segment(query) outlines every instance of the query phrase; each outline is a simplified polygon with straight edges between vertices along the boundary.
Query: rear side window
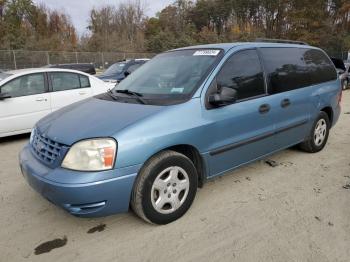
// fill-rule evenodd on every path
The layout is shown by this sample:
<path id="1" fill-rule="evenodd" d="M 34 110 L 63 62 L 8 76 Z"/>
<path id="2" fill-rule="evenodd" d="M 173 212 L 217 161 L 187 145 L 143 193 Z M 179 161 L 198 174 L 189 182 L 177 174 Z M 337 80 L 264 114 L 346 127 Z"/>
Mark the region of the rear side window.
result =
<path id="1" fill-rule="evenodd" d="M 333 80 L 337 77 L 334 67 L 331 62 L 325 54 L 319 50 L 298 48 L 260 48 L 262 55 L 267 75 L 269 87 L 269 92 L 273 94 L 289 91 L 300 88 Z"/>
<path id="2" fill-rule="evenodd" d="M 58 72 L 53 72 L 55 73 L 50 73 L 50 75 L 52 86 L 53 91 L 61 91 L 74 89 L 81 88 L 80 82 L 79 75 L 74 73 Z"/>
<path id="3" fill-rule="evenodd" d="M 307 68 L 304 62 L 299 48 L 261 48 L 261 51 L 263 58 L 268 80 L 269 86 L 269 92 L 273 94 L 278 93 L 284 92 L 300 88 L 307 86 L 309 82 Z"/>
<path id="4" fill-rule="evenodd" d="M 337 74 L 333 64 L 331 61 L 322 51 L 313 49 L 301 49 L 304 61 L 307 66 L 311 83 L 309 84 L 318 84 L 324 82 L 335 80 L 337 79 Z"/>
<path id="5" fill-rule="evenodd" d="M 80 79 L 81 88 L 85 88 L 90 87 L 90 82 L 88 77 L 83 75 L 79 75 Z"/>
<path id="6" fill-rule="evenodd" d="M 241 51 L 235 54 L 227 60 L 217 77 L 217 82 L 218 86 L 223 86 L 231 88 L 237 90 L 238 100 L 245 99 L 265 94 L 264 78 L 258 55 L 257 54 L 256 50 L 244 50 L 246 51 Z"/>

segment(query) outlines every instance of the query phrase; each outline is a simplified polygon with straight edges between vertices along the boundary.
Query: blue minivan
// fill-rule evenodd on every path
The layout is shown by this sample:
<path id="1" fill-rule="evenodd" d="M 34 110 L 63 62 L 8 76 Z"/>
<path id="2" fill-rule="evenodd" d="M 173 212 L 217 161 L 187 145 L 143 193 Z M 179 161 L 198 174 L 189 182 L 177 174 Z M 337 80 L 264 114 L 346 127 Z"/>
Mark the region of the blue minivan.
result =
<path id="1" fill-rule="evenodd" d="M 297 145 L 307 152 L 314 153 L 323 149 L 327 141 L 330 129 L 335 125 L 340 114 L 341 86 L 335 68 L 330 59 L 322 50 L 305 44 L 291 43 L 252 42 L 205 45 L 182 48 L 160 54 L 140 68 L 109 92 L 79 102 L 52 113 L 38 122 L 32 132 L 29 142 L 20 153 L 20 166 L 24 177 L 33 188 L 50 201 L 77 216 L 87 217 L 108 215 L 128 211 L 130 206 L 137 215 L 146 221 L 157 224 L 164 224 L 174 221 L 186 213 L 195 198 L 197 188 L 202 186 L 208 180 L 278 151 Z"/>

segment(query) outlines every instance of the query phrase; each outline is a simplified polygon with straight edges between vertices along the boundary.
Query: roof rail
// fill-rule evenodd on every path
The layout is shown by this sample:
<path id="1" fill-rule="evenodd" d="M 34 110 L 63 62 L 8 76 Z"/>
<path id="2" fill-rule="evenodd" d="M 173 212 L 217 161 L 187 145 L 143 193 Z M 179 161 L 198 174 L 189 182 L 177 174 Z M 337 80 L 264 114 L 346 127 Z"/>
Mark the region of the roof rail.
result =
<path id="1" fill-rule="evenodd" d="M 274 39 L 262 38 L 259 38 L 255 39 L 255 42 L 259 42 L 276 43 L 285 43 L 294 44 L 305 45 L 309 45 L 306 42 L 290 40 L 280 39 Z"/>

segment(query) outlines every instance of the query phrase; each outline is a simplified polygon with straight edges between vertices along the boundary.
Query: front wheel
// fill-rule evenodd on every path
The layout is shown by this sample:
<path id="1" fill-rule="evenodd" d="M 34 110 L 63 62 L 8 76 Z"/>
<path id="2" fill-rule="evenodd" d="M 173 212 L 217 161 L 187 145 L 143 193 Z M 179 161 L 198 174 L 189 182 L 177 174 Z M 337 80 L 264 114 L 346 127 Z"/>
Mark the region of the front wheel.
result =
<path id="1" fill-rule="evenodd" d="M 174 221 L 183 216 L 190 207 L 196 195 L 198 181 L 196 169 L 191 160 L 182 154 L 172 151 L 163 151 L 151 158 L 141 170 L 136 180 L 133 190 L 131 202 L 131 207 L 137 215 L 146 221 L 157 224 L 166 224 Z"/>
<path id="2" fill-rule="evenodd" d="M 329 134 L 330 124 L 329 118 L 327 114 L 326 113 L 322 111 L 316 119 L 314 123 L 310 133 L 307 139 L 307 140 L 300 144 L 300 147 L 305 151 L 311 153 L 315 153 L 321 151 L 325 146 L 327 142 Z"/>

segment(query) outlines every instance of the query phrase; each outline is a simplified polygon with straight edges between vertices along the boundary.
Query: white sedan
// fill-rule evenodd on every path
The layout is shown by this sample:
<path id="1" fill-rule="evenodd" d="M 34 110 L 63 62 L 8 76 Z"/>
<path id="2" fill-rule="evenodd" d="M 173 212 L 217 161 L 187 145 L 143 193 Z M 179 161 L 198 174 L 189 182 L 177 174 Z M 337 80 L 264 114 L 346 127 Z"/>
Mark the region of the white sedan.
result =
<path id="1" fill-rule="evenodd" d="M 28 69 L 0 72 L 0 137 L 2 137 L 30 132 L 35 123 L 44 116 L 60 108 L 84 99 L 107 91 L 111 87 L 97 78 L 88 74 L 79 71 L 63 69 L 53 69 L 43 68 L 41 69 Z"/>

